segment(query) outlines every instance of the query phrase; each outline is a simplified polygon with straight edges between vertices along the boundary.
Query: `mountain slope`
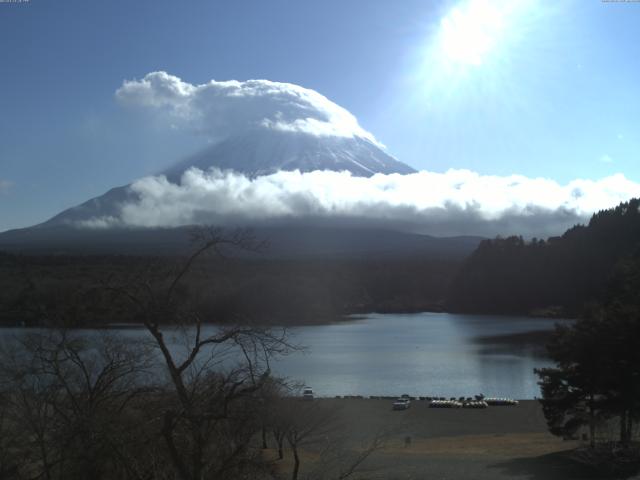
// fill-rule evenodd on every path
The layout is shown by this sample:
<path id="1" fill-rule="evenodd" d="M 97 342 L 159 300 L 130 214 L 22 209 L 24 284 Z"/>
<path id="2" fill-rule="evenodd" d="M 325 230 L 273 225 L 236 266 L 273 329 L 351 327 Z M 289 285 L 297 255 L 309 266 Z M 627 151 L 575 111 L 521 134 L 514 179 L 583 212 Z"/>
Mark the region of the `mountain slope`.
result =
<path id="1" fill-rule="evenodd" d="M 317 170 L 350 171 L 354 176 L 370 176 L 377 173 L 389 174 L 394 173 L 407 174 L 416 172 L 413 168 L 397 160 L 369 140 L 358 137 L 351 138 L 328 136 L 320 137 L 298 133 L 256 129 L 248 133 L 231 137 L 177 164 L 163 172 L 171 181 L 177 181 L 183 172 L 192 166 L 206 171 L 212 167 L 237 171 L 252 177 L 274 173 L 280 170 L 307 172 Z"/>
<path id="2" fill-rule="evenodd" d="M 56 226 L 73 226 L 78 222 L 83 222 L 88 221 L 94 218 L 112 216 L 116 218 L 119 214 L 120 205 L 129 201 L 136 201 L 137 195 L 127 185 L 113 188 L 101 196 L 93 198 L 81 204 L 63 211 L 45 222 L 37 225 L 31 228 L 42 228 Z"/>
<path id="3" fill-rule="evenodd" d="M 229 138 L 205 150 L 178 163 L 162 172 L 171 182 L 177 183 L 184 172 L 193 167 L 205 170 L 213 168 L 234 170 L 251 177 L 275 173 L 280 170 L 299 170 L 303 172 L 318 170 L 349 171 L 355 176 L 370 176 L 377 173 L 387 174 L 394 173 L 405 174 L 416 172 L 413 168 L 395 159 L 369 140 L 358 137 L 349 138 L 324 136 L 320 137 L 305 134 L 256 129 L 240 135 Z M 64 211 L 38 226 L 42 227 L 66 225 L 72 225 L 104 217 L 117 217 L 121 203 L 137 200 L 137 196 L 128 185 L 114 188 L 104 194 Z"/>

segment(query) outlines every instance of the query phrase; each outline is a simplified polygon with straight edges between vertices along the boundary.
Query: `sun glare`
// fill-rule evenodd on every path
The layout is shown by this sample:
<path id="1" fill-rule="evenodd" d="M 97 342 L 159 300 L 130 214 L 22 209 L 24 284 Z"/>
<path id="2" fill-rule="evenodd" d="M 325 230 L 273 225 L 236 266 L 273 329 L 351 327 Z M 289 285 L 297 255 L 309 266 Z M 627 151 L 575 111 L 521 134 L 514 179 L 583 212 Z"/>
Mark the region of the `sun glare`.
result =
<path id="1" fill-rule="evenodd" d="M 499 41 L 505 25 L 505 12 L 498 4 L 483 0 L 472 0 L 463 5 L 453 8 L 447 16 L 442 19 L 440 27 L 440 39 L 442 52 L 447 59 L 456 63 L 468 65 L 481 65 L 485 57 L 495 48 Z"/>
<path id="2" fill-rule="evenodd" d="M 435 25 L 422 48 L 417 52 L 416 70 L 412 71 L 412 78 L 416 83 L 416 97 L 429 100 L 424 104 L 432 106 L 450 101 L 468 102 L 469 98 L 462 96 L 460 92 L 478 97 L 501 91 L 504 87 L 502 80 L 507 77 L 513 64 L 520 61 L 520 53 L 530 45 L 533 38 L 532 32 L 536 30 L 545 10 L 535 0 L 459 0 L 452 3 Z"/>

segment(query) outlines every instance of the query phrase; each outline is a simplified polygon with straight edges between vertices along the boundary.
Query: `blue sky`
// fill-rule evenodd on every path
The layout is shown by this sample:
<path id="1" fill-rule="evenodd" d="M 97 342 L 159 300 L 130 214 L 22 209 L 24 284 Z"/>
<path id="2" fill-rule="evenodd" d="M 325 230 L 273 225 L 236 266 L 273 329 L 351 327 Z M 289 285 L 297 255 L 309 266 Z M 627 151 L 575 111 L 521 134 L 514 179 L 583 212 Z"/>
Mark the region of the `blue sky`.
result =
<path id="1" fill-rule="evenodd" d="M 576 178 L 597 179 L 619 172 L 637 183 L 640 179 L 640 63 L 636 60 L 640 36 L 640 3 L 581 0 L 527 2 L 524 10 L 505 19 L 490 48 L 480 52 L 481 62 L 466 58 L 452 66 L 437 63 L 442 21 L 464 2 L 456 1 L 250 1 L 73 1 L 33 0 L 21 3 L 0 3 L 0 60 L 2 80 L 0 92 L 0 230 L 31 225 L 116 186 L 156 172 L 203 146 L 203 140 L 181 131 L 171 131 L 119 105 L 113 96 L 124 80 L 138 79 L 153 71 L 163 70 L 193 84 L 216 80 L 266 79 L 297 84 L 317 91 L 347 109 L 399 159 L 419 169 L 436 172 L 465 168 L 481 174 L 544 177 L 564 184 Z M 467 49 L 479 38 L 461 39 Z"/>

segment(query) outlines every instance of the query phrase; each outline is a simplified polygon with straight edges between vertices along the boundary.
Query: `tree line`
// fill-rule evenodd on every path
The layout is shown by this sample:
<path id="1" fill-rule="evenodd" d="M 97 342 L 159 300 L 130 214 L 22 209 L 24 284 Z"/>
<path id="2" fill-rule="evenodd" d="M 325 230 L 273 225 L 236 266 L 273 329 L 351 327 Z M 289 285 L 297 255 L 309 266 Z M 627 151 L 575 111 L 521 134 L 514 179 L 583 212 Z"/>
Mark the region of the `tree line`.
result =
<path id="1" fill-rule="evenodd" d="M 527 241 L 517 236 L 484 240 L 462 266 L 452 282 L 448 292 L 447 307 L 451 311 L 482 313 L 546 314 L 560 316 L 579 316 L 588 302 L 601 301 L 606 297 L 607 285 L 619 263 L 632 254 L 640 241 L 640 199 L 633 199 L 614 208 L 595 213 L 587 225 L 579 225 L 570 229 L 561 236 Z"/>
<path id="2" fill-rule="evenodd" d="M 301 324 L 334 321 L 347 314 L 370 312 L 411 312 L 442 309 L 447 286 L 462 260 L 423 258 L 341 258 L 301 259 L 263 258 L 257 254 L 251 258 L 230 255 L 224 258 L 203 258 L 192 270 L 190 276 L 181 283 L 179 295 L 187 296 L 205 316 L 221 323 L 232 322 L 239 315 L 264 324 Z M 110 323 L 139 323 L 138 312 L 132 310 L 123 299 L 106 290 L 94 287 L 108 278 L 124 278 L 131 269 L 142 270 L 151 265 L 166 265 L 178 261 L 178 257 L 16 255 L 0 253 L 0 324 L 11 325 L 18 324 L 60 326 L 63 319 L 67 326 L 98 326 Z"/>

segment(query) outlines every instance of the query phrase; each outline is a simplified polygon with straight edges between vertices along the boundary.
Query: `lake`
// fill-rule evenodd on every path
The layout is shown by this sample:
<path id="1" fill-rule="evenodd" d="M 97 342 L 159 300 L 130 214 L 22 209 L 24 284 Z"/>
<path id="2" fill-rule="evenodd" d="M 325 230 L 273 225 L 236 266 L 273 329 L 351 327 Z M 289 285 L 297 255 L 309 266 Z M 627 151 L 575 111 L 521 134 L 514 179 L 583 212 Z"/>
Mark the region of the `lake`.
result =
<path id="1" fill-rule="evenodd" d="M 399 395 L 403 393 L 428 396 L 471 396 L 482 392 L 487 396 L 503 396 L 521 399 L 531 399 L 540 395 L 533 369 L 551 365 L 540 345 L 492 343 L 491 339 L 481 337 L 520 334 L 532 331 L 551 330 L 557 320 L 521 317 L 432 313 L 413 314 L 372 314 L 360 319 L 336 324 L 292 328 L 293 341 L 308 347 L 307 354 L 298 353 L 275 363 L 274 370 L 279 374 L 302 380 L 321 396 L 348 395 Z"/>
<path id="2" fill-rule="evenodd" d="M 523 334 L 534 331 L 550 331 L 558 320 L 522 317 L 433 313 L 413 314 L 372 314 L 350 318 L 344 322 L 290 328 L 291 342 L 306 347 L 304 352 L 297 352 L 273 362 L 272 369 L 276 375 L 288 377 L 312 387 L 317 396 L 355 395 L 399 395 L 405 393 L 416 396 L 472 396 L 483 392 L 487 396 L 502 396 L 523 399 L 531 399 L 540 395 L 533 369 L 552 365 L 538 342 L 505 343 L 498 340 L 499 336 Z M 114 332 L 132 341 L 144 341 L 151 336 L 143 329 L 122 328 Z M 6 338 L 25 330 L 9 328 L 0 330 L 0 337 Z M 97 330 L 86 330 L 82 333 L 97 334 Z"/>

